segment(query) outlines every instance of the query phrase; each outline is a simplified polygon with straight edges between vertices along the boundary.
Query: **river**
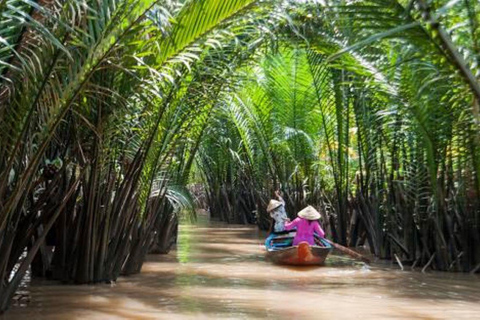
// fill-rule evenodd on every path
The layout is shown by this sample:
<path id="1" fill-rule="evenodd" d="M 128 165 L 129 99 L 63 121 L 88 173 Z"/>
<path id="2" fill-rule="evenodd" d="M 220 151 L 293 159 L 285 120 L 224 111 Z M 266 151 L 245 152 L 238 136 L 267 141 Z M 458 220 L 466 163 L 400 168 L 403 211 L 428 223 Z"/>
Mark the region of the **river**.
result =
<path id="1" fill-rule="evenodd" d="M 1 319 L 230 319 L 256 319 L 261 318 L 284 319 L 480 319 L 480 278 L 474 275 L 431 272 L 424 274 L 418 271 L 400 271 L 398 267 L 383 263 L 374 263 L 369 266 L 335 254 L 330 255 L 325 266 L 303 268 L 276 266 L 265 261 L 263 241 L 264 237 L 255 227 L 226 225 L 217 223 L 199 225 L 181 225 L 178 248 L 167 255 L 150 255 L 142 270 L 141 274 L 120 278 L 115 285 L 77 286 L 59 284 L 55 282 L 35 280 L 29 288 L 25 301 L 15 304 Z"/>

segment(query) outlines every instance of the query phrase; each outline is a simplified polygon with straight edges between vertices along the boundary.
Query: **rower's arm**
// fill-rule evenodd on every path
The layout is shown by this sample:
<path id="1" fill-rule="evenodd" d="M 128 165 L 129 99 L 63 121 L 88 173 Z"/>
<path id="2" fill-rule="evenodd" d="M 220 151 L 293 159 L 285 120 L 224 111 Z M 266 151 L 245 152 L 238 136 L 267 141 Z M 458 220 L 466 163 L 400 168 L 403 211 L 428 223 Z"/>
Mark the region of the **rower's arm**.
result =
<path id="1" fill-rule="evenodd" d="M 285 225 L 285 230 L 290 230 L 296 227 L 299 221 L 299 218 L 297 218 L 291 222 L 286 222 Z"/>
<path id="2" fill-rule="evenodd" d="M 281 197 L 280 193 L 281 192 L 277 190 L 275 193 L 277 197 L 278 201 L 279 201 L 281 202 L 283 206 L 285 206 L 285 202 L 283 198 Z"/>
<path id="3" fill-rule="evenodd" d="M 325 234 L 324 230 L 323 230 L 318 222 L 316 222 L 314 226 L 314 232 L 318 234 L 320 238 L 325 238 Z"/>

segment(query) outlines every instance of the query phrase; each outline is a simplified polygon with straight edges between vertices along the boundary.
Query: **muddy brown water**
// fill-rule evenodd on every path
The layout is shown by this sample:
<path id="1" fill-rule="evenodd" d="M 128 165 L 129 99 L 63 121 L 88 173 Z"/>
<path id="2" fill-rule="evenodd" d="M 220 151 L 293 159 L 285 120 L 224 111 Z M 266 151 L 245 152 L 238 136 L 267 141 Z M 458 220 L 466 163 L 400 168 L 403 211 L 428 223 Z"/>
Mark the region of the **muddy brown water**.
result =
<path id="1" fill-rule="evenodd" d="M 120 278 L 115 285 L 77 286 L 64 285 L 47 281 L 34 281 L 29 288 L 25 299 L 10 309 L 1 319 L 248 319 L 268 318 L 279 319 L 480 319 L 480 277 L 471 275 L 443 273 L 400 271 L 397 267 L 382 263 L 374 263 L 369 266 L 335 254 L 330 255 L 324 267 L 291 267 L 275 266 L 265 261 L 263 241 L 265 235 L 257 231 L 255 227 L 235 226 L 210 223 L 201 225 L 181 225 L 178 248 L 167 255 L 151 255 L 139 275 Z"/>

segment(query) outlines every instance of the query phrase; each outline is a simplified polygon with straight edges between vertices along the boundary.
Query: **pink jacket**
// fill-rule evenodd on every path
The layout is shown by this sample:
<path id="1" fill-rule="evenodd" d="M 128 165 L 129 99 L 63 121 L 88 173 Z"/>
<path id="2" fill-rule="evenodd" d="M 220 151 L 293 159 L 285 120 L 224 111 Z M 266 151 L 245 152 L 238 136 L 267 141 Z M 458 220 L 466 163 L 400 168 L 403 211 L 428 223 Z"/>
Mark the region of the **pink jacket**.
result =
<path id="1" fill-rule="evenodd" d="M 324 238 L 325 234 L 318 221 L 311 221 L 299 217 L 291 222 L 285 222 L 285 230 L 293 230 L 296 226 L 297 232 L 293 241 L 293 245 L 297 245 L 301 242 L 306 241 L 311 245 L 315 245 L 314 238 L 314 232 L 322 238 Z"/>

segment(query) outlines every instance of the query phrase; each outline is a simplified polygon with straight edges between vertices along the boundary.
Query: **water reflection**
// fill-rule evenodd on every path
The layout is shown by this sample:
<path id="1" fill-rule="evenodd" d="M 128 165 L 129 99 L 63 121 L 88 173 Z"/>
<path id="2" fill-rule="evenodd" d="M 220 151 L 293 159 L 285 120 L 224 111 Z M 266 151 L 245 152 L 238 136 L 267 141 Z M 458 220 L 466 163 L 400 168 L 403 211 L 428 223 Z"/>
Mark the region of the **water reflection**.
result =
<path id="1" fill-rule="evenodd" d="M 383 264 L 366 265 L 343 256 L 330 255 L 325 266 L 301 268 L 272 265 L 264 260 L 263 237 L 254 227 L 213 224 L 197 226 L 185 225 L 181 227 L 178 249 L 166 256 L 158 255 L 150 256 L 140 275 L 120 279 L 114 288 L 108 285 L 88 286 L 65 286 L 50 282 L 35 282 L 31 288 L 30 302 L 27 307 L 15 307 L 1 319 L 172 319 L 233 318 L 320 319 L 324 318 L 347 319 L 357 318 L 442 319 L 448 318 L 465 319 L 478 318 L 480 313 L 480 283 L 478 277 L 462 274 L 403 272 Z"/>

